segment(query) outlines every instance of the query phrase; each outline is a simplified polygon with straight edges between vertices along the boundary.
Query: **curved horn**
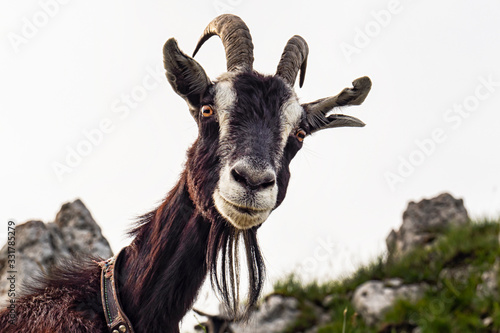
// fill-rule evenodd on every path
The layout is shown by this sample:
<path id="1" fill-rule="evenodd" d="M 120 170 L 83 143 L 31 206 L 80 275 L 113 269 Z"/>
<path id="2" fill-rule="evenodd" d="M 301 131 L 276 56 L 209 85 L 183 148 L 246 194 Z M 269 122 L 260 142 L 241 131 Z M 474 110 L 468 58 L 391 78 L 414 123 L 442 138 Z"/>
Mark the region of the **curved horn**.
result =
<path id="1" fill-rule="evenodd" d="M 302 106 L 305 110 L 307 115 L 307 120 L 310 125 L 310 134 L 322 129 L 337 127 L 362 127 L 366 125 L 360 120 L 354 117 L 340 114 L 333 114 L 327 115 L 333 108 L 337 107 L 353 105 L 360 105 L 365 99 L 370 91 L 372 84 L 370 79 L 366 76 L 357 79 L 353 81 L 353 88 L 345 88 L 342 92 L 335 96 L 321 99 L 310 103 L 302 104 Z"/>
<path id="2" fill-rule="evenodd" d="M 353 105 L 360 105 L 364 101 L 371 89 L 372 83 L 369 77 L 365 76 L 357 79 L 352 82 L 354 88 L 346 88 L 339 94 L 335 96 L 321 99 L 310 103 L 304 104 L 308 106 L 306 111 L 310 114 L 325 114 L 331 110 L 335 107 Z"/>
<path id="3" fill-rule="evenodd" d="M 228 71 L 233 71 L 240 69 L 247 71 L 251 71 L 253 67 L 253 63 L 254 59 L 253 54 L 253 45 L 251 36 L 248 28 L 240 17 L 230 14 L 224 14 L 215 18 L 206 28 L 200 38 L 193 54 L 193 58 L 204 43 L 204 42 L 214 35 L 218 35 L 221 39 L 225 49 L 226 54 L 227 68 Z"/>
<path id="4" fill-rule="evenodd" d="M 276 75 L 278 75 L 293 87 L 299 70 L 300 68 L 300 77 L 299 86 L 302 87 L 304 81 L 307 63 L 308 51 L 309 51 L 307 43 L 301 36 L 296 35 L 290 38 L 285 47 L 280 60 L 277 70 Z"/>

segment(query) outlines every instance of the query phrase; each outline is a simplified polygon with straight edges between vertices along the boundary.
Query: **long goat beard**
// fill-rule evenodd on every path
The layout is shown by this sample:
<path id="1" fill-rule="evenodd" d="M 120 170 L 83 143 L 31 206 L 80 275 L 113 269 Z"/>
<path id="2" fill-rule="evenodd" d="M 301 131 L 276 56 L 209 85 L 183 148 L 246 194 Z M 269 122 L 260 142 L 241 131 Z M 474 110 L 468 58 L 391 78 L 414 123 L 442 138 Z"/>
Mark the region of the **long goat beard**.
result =
<path id="1" fill-rule="evenodd" d="M 222 219 L 212 224 L 209 237 L 207 256 L 207 265 L 210 271 L 210 278 L 213 289 L 219 294 L 226 311 L 232 317 L 237 320 L 247 320 L 251 310 L 258 301 L 263 286 L 265 273 L 265 267 L 258 243 L 256 234 L 258 227 L 244 230 L 237 229 Z M 247 299 L 244 303 L 244 307 L 240 308 L 240 272 L 239 249 L 241 240 L 243 241 L 244 251 L 246 255 L 249 283 Z"/>

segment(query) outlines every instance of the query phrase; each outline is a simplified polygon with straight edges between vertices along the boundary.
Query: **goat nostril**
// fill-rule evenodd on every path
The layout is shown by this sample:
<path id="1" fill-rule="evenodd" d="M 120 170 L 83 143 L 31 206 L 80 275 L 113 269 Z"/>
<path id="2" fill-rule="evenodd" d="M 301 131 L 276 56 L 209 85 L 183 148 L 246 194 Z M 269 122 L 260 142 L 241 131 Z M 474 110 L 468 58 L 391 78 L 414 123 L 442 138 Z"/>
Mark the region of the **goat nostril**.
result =
<path id="1" fill-rule="evenodd" d="M 232 169 L 231 172 L 231 174 L 235 181 L 242 184 L 247 184 L 247 182 L 244 176 L 240 175 L 235 169 Z"/>
<path id="2" fill-rule="evenodd" d="M 236 165 L 230 172 L 232 179 L 247 189 L 253 191 L 258 191 L 266 189 L 271 187 L 275 185 L 276 179 L 274 173 L 267 171 L 259 171 L 253 170 L 245 165 Z"/>
<path id="3" fill-rule="evenodd" d="M 260 186 L 263 190 L 264 189 L 274 186 L 275 182 L 274 178 L 273 180 L 268 181 L 261 184 Z"/>

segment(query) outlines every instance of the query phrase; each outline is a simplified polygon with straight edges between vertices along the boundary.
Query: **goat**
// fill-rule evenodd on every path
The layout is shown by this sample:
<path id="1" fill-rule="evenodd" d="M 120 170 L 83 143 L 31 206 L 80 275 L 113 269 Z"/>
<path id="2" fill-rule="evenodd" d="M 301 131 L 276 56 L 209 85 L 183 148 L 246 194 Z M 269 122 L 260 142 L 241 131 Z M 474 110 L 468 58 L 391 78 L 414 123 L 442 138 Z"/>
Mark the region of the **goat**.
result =
<path id="1" fill-rule="evenodd" d="M 163 51 L 166 76 L 174 91 L 184 99 L 198 127 L 198 137 L 187 153 L 187 162 L 178 182 L 158 208 L 143 216 L 130 234 L 134 237 L 131 244 L 122 250 L 121 262 L 115 264 L 122 306 L 136 332 L 179 332 L 179 322 L 191 307 L 208 272 L 213 286 L 229 309 L 236 313 L 239 305 L 239 243 L 244 244 L 249 280 L 246 311 L 255 305 L 262 289 L 265 269 L 257 240 L 257 230 L 284 200 L 290 177 L 289 163 L 301 148 L 306 137 L 322 129 L 346 126 L 361 127 L 365 123 L 353 117 L 329 112 L 335 107 L 362 104 L 371 87 L 371 80 L 366 77 L 355 80 L 352 88 L 346 88 L 338 95 L 303 104 L 299 102 L 293 88 L 297 76 L 300 71 L 299 85 L 303 86 L 309 48 L 301 36 L 293 36 L 285 46 L 275 75 L 263 75 L 253 70 L 253 44 L 248 27 L 239 17 L 227 14 L 215 18 L 203 32 L 192 57 L 182 52 L 173 37 L 166 42 Z M 16 301 L 17 323 L 14 327 L 8 323 L 8 310 L 0 313 L 1 332 L 107 332 L 100 294 L 100 267 L 90 259 L 69 265 L 56 267 L 41 283 L 30 288 Z M 227 71 L 214 81 L 210 80 L 201 65 L 193 58 L 205 41 L 214 35 L 220 36 L 226 53 Z"/>

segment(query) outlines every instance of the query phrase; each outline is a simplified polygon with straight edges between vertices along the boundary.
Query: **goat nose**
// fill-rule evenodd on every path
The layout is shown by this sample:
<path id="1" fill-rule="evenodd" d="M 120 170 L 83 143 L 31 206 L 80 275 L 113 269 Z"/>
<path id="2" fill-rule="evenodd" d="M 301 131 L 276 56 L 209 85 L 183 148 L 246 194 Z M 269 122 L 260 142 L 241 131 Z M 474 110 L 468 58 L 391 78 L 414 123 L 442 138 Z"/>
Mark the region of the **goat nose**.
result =
<path id="1" fill-rule="evenodd" d="M 249 189 L 254 190 L 262 190 L 270 187 L 274 185 L 276 181 L 276 177 L 274 172 L 270 170 L 257 170 L 248 165 L 243 163 L 239 163 L 231 169 L 231 174 L 234 180 L 239 183 L 243 186 Z"/>

